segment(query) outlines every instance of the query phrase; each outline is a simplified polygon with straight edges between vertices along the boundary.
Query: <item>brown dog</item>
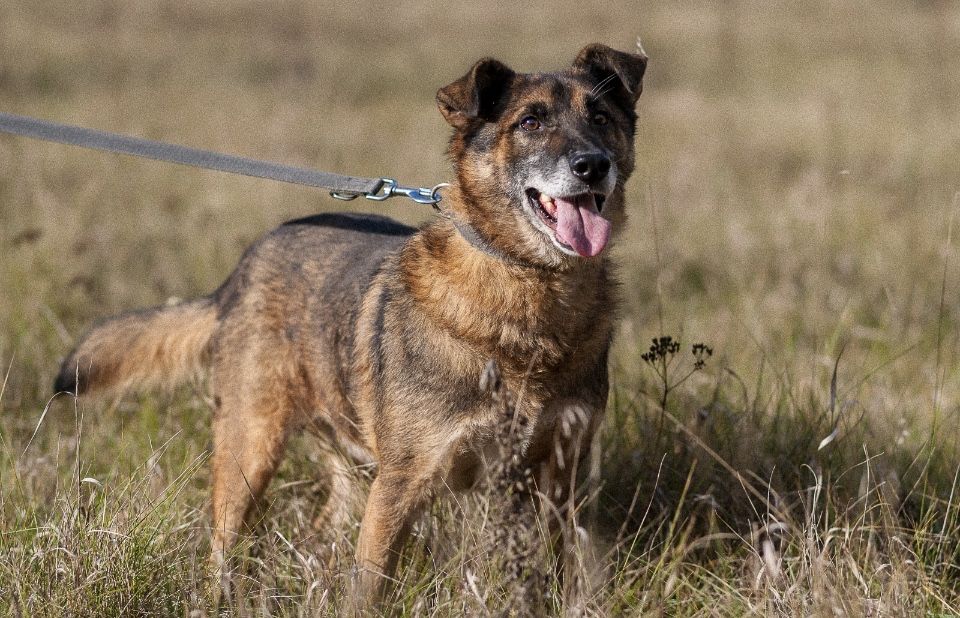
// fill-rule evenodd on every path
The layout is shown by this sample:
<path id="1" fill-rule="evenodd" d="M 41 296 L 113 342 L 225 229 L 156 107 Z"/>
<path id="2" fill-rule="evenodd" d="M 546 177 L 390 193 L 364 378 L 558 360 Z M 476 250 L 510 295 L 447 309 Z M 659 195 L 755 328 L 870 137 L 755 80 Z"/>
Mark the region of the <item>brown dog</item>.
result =
<path id="1" fill-rule="evenodd" d="M 647 58 L 592 44 L 581 51 L 569 69 L 548 74 L 519 74 L 494 59 L 482 59 L 463 77 L 437 92 L 440 113 L 455 128 L 450 147 L 457 178 L 442 203 L 446 215 L 417 230 L 378 216 L 321 215 L 286 223 L 247 250 L 235 271 L 219 289 L 204 299 L 114 317 L 94 328 L 64 362 L 54 389 L 82 393 L 109 388 L 173 384 L 209 365 L 215 404 L 213 420 L 213 490 L 214 556 L 222 560 L 280 462 L 287 436 L 303 428 L 332 439 L 355 461 L 376 462 L 377 470 L 365 508 L 357 550 L 360 595 L 376 597 L 384 573 L 391 573 L 411 520 L 438 486 L 467 487 L 475 477 L 494 417 L 477 381 L 488 359 L 495 359 L 507 388 L 522 394 L 517 408 L 532 427 L 525 453 L 552 497 L 561 501 L 571 472 L 602 417 L 608 395 L 607 360 L 616 305 L 607 240 L 625 225 L 624 184 L 634 168 L 635 109 Z M 343 482 L 334 482 L 326 510 L 336 513 Z"/>

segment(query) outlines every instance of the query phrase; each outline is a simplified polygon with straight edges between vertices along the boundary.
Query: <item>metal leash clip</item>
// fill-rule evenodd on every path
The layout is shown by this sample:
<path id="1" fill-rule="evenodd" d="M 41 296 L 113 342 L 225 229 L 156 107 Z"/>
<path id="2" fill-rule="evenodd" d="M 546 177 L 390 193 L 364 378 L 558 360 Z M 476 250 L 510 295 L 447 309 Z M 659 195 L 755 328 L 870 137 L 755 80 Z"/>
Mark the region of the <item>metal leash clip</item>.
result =
<path id="1" fill-rule="evenodd" d="M 387 178 L 381 178 L 382 185 L 373 193 L 361 194 L 330 192 L 331 197 L 341 200 L 349 201 L 361 196 L 373 201 L 384 201 L 389 198 L 397 196 L 404 196 L 419 204 L 427 204 L 435 206 L 442 200 L 440 190 L 449 186 L 449 183 L 441 183 L 431 188 L 401 186 L 395 179 Z"/>

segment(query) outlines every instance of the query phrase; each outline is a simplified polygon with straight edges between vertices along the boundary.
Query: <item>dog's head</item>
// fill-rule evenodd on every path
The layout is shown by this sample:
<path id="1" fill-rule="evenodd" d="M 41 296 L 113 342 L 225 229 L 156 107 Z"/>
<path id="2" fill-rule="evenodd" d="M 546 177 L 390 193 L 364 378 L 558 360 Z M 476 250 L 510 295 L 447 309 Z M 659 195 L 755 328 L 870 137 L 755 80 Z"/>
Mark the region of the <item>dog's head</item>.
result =
<path id="1" fill-rule="evenodd" d="M 437 91 L 437 101 L 442 115 L 455 130 L 450 147 L 462 200 L 455 205 L 456 215 L 471 225 L 485 242 L 498 251 L 527 262 L 556 267 L 601 255 L 611 236 L 625 221 L 623 198 L 624 184 L 634 167 L 635 104 L 641 92 L 646 56 L 620 52 L 596 43 L 581 50 L 570 68 L 556 73 L 519 74 L 495 59 L 480 59 L 465 76 Z"/>

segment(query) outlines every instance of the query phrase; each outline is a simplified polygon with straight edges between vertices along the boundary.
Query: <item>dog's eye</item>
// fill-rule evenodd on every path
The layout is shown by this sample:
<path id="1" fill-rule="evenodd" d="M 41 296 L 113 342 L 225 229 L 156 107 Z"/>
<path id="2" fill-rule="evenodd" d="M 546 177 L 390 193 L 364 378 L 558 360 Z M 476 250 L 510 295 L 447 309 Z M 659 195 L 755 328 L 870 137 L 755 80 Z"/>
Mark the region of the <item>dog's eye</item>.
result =
<path id="1" fill-rule="evenodd" d="M 607 125 L 610 119 L 608 114 L 604 112 L 595 112 L 591 118 L 591 122 L 596 125 Z"/>
<path id="2" fill-rule="evenodd" d="M 520 122 L 520 126 L 523 130 L 528 131 L 535 131 L 541 128 L 541 122 L 534 116 L 525 116 Z"/>

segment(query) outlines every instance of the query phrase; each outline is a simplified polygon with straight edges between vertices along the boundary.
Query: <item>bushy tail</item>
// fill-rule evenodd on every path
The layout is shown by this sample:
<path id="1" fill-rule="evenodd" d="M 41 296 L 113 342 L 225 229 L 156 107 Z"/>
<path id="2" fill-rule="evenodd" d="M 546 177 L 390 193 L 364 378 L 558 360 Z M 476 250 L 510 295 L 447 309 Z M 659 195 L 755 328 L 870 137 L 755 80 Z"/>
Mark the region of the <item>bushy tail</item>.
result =
<path id="1" fill-rule="evenodd" d="M 54 384 L 55 392 L 87 393 L 107 390 L 142 389 L 153 387 L 172 387 L 189 379 L 200 371 L 207 361 L 210 341 L 217 324 L 217 311 L 212 299 L 204 298 L 198 300 L 133 312 L 113 317 L 94 327 L 64 361 Z"/>

